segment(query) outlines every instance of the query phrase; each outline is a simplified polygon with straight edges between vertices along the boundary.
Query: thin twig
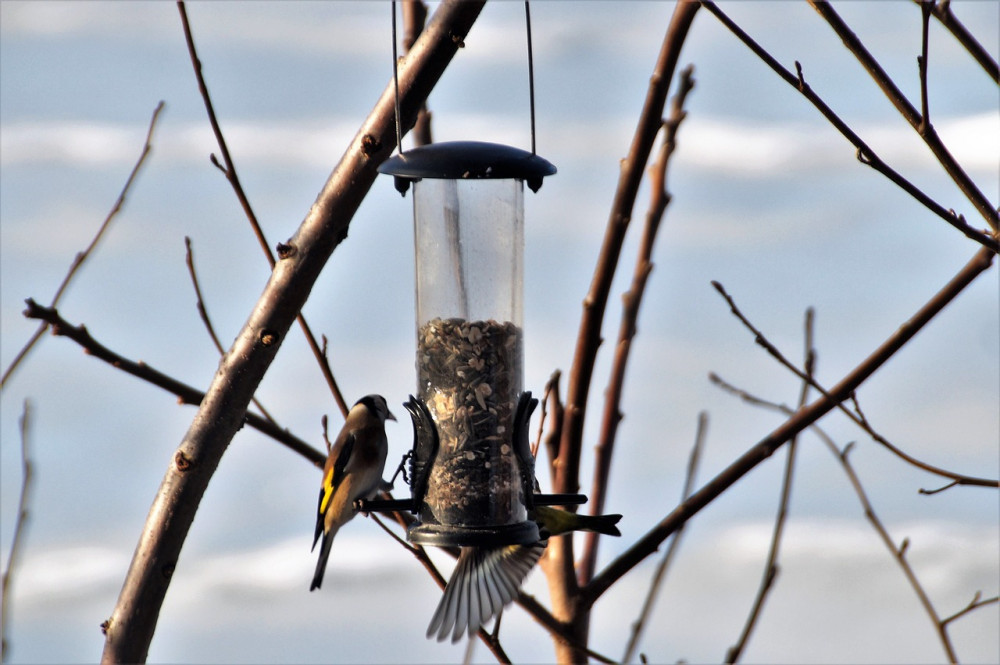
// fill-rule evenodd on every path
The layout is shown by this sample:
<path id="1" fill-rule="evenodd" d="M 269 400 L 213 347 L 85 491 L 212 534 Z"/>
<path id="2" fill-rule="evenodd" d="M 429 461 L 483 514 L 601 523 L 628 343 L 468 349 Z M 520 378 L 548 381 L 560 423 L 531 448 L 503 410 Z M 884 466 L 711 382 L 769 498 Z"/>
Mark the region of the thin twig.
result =
<path id="1" fill-rule="evenodd" d="M 629 290 L 623 296 L 621 320 L 606 391 L 599 437 L 595 452 L 595 465 L 590 496 L 590 515 L 600 515 L 604 510 L 618 427 L 622 419 L 621 400 L 633 339 L 637 332 L 637 323 L 648 279 L 654 267 L 652 257 L 655 240 L 665 211 L 672 199 L 667 190 L 667 168 L 676 147 L 677 132 L 686 115 L 684 105 L 687 95 L 694 88 L 693 67 L 689 65 L 680 74 L 677 92 L 672 101 L 669 118 L 663 123 L 663 139 L 656 158 L 648 170 L 650 183 L 651 196 Z M 598 533 L 587 532 L 578 567 L 579 582 L 583 586 L 593 577 L 600 538 Z"/>
<path id="2" fill-rule="evenodd" d="M 404 28 L 403 37 L 403 46 L 404 54 L 409 52 L 416 40 L 423 31 L 427 15 L 427 6 L 420 0 L 405 0 L 401 3 L 402 19 Z M 411 131 L 411 136 L 415 146 L 427 145 L 433 142 L 431 125 L 432 115 L 424 101 L 420 107 L 415 125 Z"/>
<path id="3" fill-rule="evenodd" d="M 49 307 L 56 307 L 72 279 L 93 252 L 113 220 L 123 207 L 127 195 L 140 170 L 152 148 L 152 140 L 153 132 L 159 116 L 166 104 L 161 100 L 155 108 L 147 130 L 145 141 L 142 150 L 113 206 L 87 247 L 76 255 L 68 271 L 50 302 Z M 43 322 L 5 370 L 0 381 L 0 391 L 5 386 L 7 381 L 23 360 L 44 334 L 49 325 Z"/>
<path id="4" fill-rule="evenodd" d="M 793 437 L 789 442 L 779 504 L 763 574 L 755 599 L 742 631 L 736 643 L 726 653 L 726 663 L 734 663 L 738 662 L 755 627 L 766 599 L 770 592 L 779 573 L 778 558 L 790 500 L 793 475 L 795 466 L 797 446 L 797 437 Z M 813 311 L 811 308 L 806 311 L 804 331 L 806 376 L 812 377 L 814 372 L 815 354 L 813 343 Z M 802 408 L 806 403 L 810 386 L 809 381 L 803 381 L 798 402 L 798 408 Z"/>
<path id="5" fill-rule="evenodd" d="M 8 624 L 10 617 L 10 585 L 19 557 L 18 557 L 29 519 L 28 501 L 33 479 L 33 468 L 28 451 L 31 420 L 31 407 L 29 401 L 25 399 L 19 425 L 20 429 L 22 472 L 21 487 L 16 518 L 6 565 L 2 578 L 0 597 L 0 662 L 7 662 L 10 646 L 8 638 Z"/>
<path id="6" fill-rule="evenodd" d="M 651 579 L 648 590 L 638 617 L 632 625 L 630 637 L 621 661 L 626 664 L 631 661 L 653 609 L 655 601 L 666 577 L 666 573 L 678 550 L 680 541 L 685 529 L 682 525 L 674 535 L 666 551 L 657 566 Z M 686 476 L 681 496 L 681 503 L 687 500 L 693 490 L 707 431 L 708 417 L 707 412 L 700 412 L 698 419 L 695 441 L 689 454 Z"/>
<path id="7" fill-rule="evenodd" d="M 1000 602 L 1000 595 L 985 599 L 981 599 L 982 594 L 981 591 L 976 591 L 972 600 L 966 607 L 950 616 L 942 619 L 941 623 L 946 628 L 952 622 L 975 610 L 988 605 Z"/>
<path id="8" fill-rule="evenodd" d="M 921 110 L 920 121 L 917 131 L 923 136 L 928 130 L 930 126 L 930 120 L 928 96 L 928 64 L 930 15 L 934 0 L 923 0 L 921 4 L 922 18 L 921 43 L 921 54 L 918 58 L 918 70 L 920 85 Z"/>
<path id="9" fill-rule="evenodd" d="M 184 2 L 180 0 L 177 4 L 180 14 L 186 42 L 200 92 L 223 160 L 221 165 L 213 153 L 210 157 L 211 163 L 221 170 L 230 184 L 254 232 L 272 270 L 275 268 L 276 262 L 267 239 L 241 184 L 213 106 L 202 72 L 202 65 L 198 57 Z M 326 355 L 322 353 L 314 335 L 303 314 L 299 311 L 297 320 L 302 331 L 343 417 L 346 418 L 349 408 L 342 394 Z M 278 245 L 279 255 L 290 252 L 292 245 Z"/>
<path id="10" fill-rule="evenodd" d="M 595 577 L 580 593 L 580 602 L 591 605 L 618 580 L 654 551 L 674 531 L 767 458 L 794 436 L 817 421 L 846 399 L 974 280 L 992 265 L 994 253 L 983 248 L 940 290 L 933 296 L 903 325 L 827 393 L 801 409 L 752 447 L 646 533 Z"/>
<path id="11" fill-rule="evenodd" d="M 918 597 L 922 605 L 934 624 L 940 638 L 947 657 L 950 663 L 956 663 L 957 659 L 953 647 L 941 621 L 934 607 L 905 556 L 905 552 L 910 541 L 905 538 L 901 544 L 897 546 L 875 512 L 862 486 L 858 477 L 848 459 L 852 444 L 848 444 L 838 455 L 849 478 L 863 506 L 866 517 L 878 533 L 883 542 L 893 555 Z M 833 450 L 838 450 L 831 439 L 823 437 L 828 446 L 833 445 Z"/>
<path id="12" fill-rule="evenodd" d="M 87 354 L 104 361 L 116 368 L 176 395 L 180 403 L 198 406 L 204 399 L 204 393 L 155 369 L 142 361 L 132 361 L 102 345 L 94 339 L 84 325 L 75 326 L 62 318 L 57 309 L 39 305 L 29 297 L 26 301 L 27 309 L 23 312 L 27 318 L 45 321 L 51 326 L 53 335 L 66 337 L 81 346 Z M 245 423 L 302 455 L 315 465 L 322 467 L 327 456 L 271 421 L 251 412 L 245 412 Z"/>
<path id="13" fill-rule="evenodd" d="M 548 404 L 553 391 L 558 391 L 558 384 L 561 377 L 561 371 L 556 368 L 550 376 L 544 387 L 542 397 L 540 400 L 540 411 L 538 429 L 536 438 L 531 447 L 531 454 L 536 460 L 543 438 L 548 411 Z"/>
<path id="14" fill-rule="evenodd" d="M 953 35 L 966 50 L 980 65 L 989 76 L 993 79 L 994 83 L 1000 84 L 1000 68 L 987 49 L 982 46 L 957 17 L 951 12 L 951 4 L 949 0 L 940 0 L 933 4 L 932 13 Z M 919 5 L 923 0 L 914 0 Z"/>
<path id="15" fill-rule="evenodd" d="M 225 350 L 220 341 L 209 316 L 201 290 L 199 281 L 194 263 L 192 242 L 189 237 L 185 236 L 186 257 L 185 261 L 196 296 L 196 306 L 200 317 L 212 341 L 220 356 L 225 355 Z M 279 425 L 276 421 L 255 396 L 252 401 L 263 417 L 274 424 Z"/>
<path id="16" fill-rule="evenodd" d="M 797 90 L 813 104 L 828 121 L 835 128 L 855 147 L 858 160 L 882 174 L 939 217 L 971 239 L 996 253 L 1000 251 L 1000 241 L 988 232 L 974 228 L 967 223 L 964 216 L 939 204 L 885 163 L 811 88 L 805 81 L 800 63 L 795 62 L 797 73 L 793 74 L 785 68 L 734 22 L 714 3 L 705 1 L 701 4 L 714 15 L 733 33 L 786 82 Z"/>
<path id="17" fill-rule="evenodd" d="M 904 539 L 898 547 L 877 515 L 857 475 L 847 457 L 854 444 L 848 444 L 842 451 L 823 429 L 814 423 L 811 428 L 838 460 L 847 475 L 864 510 L 865 516 L 900 567 L 932 622 L 950 662 L 955 663 L 957 659 L 947 631 L 947 623 L 970 611 L 995 600 L 978 603 L 979 595 L 978 591 L 969 606 L 951 617 L 941 620 L 905 555 L 910 543 L 908 539 Z M 717 383 L 726 390 L 739 396 L 750 403 L 779 411 L 787 415 L 793 413 L 789 407 L 771 402 L 755 396 L 718 379 Z"/>
<path id="18" fill-rule="evenodd" d="M 837 408 L 866 432 L 875 440 L 897 456 L 920 469 L 951 479 L 962 485 L 989 487 L 1000 487 L 1000 481 L 991 479 L 973 477 L 946 470 L 921 461 L 906 453 L 875 431 L 864 415 L 851 395 L 855 407 L 853 411 L 841 403 L 837 403 Z M 828 391 L 815 379 L 801 370 L 785 357 L 775 345 L 769 341 L 765 335 L 750 322 L 737 306 L 734 300 L 720 283 L 714 281 L 711 283 L 727 302 L 733 315 L 754 335 L 756 343 L 763 348 L 782 365 L 794 373 L 797 377 L 806 382 L 826 397 L 830 397 Z"/>
<path id="19" fill-rule="evenodd" d="M 547 400 L 551 406 L 549 431 L 543 439 L 548 457 L 549 463 L 549 478 L 551 486 L 555 487 L 558 465 L 558 452 L 564 418 L 564 405 L 561 398 L 560 390 L 561 370 L 555 370 L 546 385 Z"/>
<path id="20" fill-rule="evenodd" d="M 843 41 L 844 45 L 851 51 L 890 101 L 911 126 L 918 132 L 941 166 L 994 231 L 1000 229 L 1000 214 L 947 149 L 929 120 L 924 119 L 867 49 L 856 35 L 828 3 L 815 0 L 808 1 Z M 925 16 L 925 24 L 930 18 Z"/>

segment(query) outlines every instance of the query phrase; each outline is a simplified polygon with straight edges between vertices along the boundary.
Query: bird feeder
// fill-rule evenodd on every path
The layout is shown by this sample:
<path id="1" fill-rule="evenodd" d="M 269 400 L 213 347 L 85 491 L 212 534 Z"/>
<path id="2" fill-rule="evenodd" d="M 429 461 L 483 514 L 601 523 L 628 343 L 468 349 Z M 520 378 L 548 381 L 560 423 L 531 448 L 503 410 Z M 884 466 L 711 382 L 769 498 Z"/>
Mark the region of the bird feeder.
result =
<path id="1" fill-rule="evenodd" d="M 535 192 L 556 167 L 534 154 L 504 145 L 463 141 L 427 145 L 399 154 L 380 165 L 379 172 L 394 175 L 398 191 L 413 190 L 416 280 L 416 355 L 417 395 L 408 404 L 415 428 L 411 488 L 419 522 L 407 532 L 410 542 L 442 546 L 496 546 L 533 543 L 539 539 L 538 529 L 526 514 L 533 501 L 534 470 L 528 444 L 528 420 L 536 402 L 523 389 L 523 361 L 524 183 Z"/>

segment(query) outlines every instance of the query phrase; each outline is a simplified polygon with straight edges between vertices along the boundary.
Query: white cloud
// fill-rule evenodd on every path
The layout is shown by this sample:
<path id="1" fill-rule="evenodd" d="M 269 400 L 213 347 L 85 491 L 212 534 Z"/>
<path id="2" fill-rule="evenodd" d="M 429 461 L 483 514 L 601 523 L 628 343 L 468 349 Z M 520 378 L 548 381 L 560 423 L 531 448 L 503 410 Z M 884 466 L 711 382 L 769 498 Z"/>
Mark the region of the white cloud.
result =
<path id="1" fill-rule="evenodd" d="M 855 168 L 854 148 L 831 129 L 808 124 L 747 122 L 741 119 L 692 117 L 682 126 L 680 163 L 722 174 L 759 178 L 833 168 Z M 5 125 L 0 137 L 0 157 L 4 166 L 39 163 L 76 165 L 82 167 L 135 162 L 147 131 L 145 125 L 68 121 L 25 121 Z M 294 122 L 226 122 L 223 128 L 230 148 L 239 163 L 258 163 L 273 166 L 327 166 L 342 153 L 358 129 L 357 118 L 325 118 Z M 969 172 L 996 175 L 998 167 L 996 155 L 1000 153 L 1000 122 L 991 112 L 940 121 L 936 127 L 953 155 Z M 861 126 L 857 131 L 886 162 L 898 170 L 939 168 L 929 150 L 909 127 L 901 123 Z M 546 131 L 546 151 L 580 159 L 624 152 L 625 124 L 610 133 L 604 121 L 600 129 L 580 123 L 562 124 Z M 175 127 L 160 127 L 153 141 L 156 159 L 187 163 L 203 163 L 210 152 L 218 152 L 208 123 L 200 121 Z M 504 115 L 453 113 L 439 140 L 451 140 L 466 136 L 491 136 L 490 140 L 520 145 L 525 140 L 523 125 Z M 586 143 L 579 142 L 579 136 L 595 137 Z"/>
<path id="2" fill-rule="evenodd" d="M 856 165 L 853 146 L 827 125 L 748 122 L 742 119 L 703 118 L 693 115 L 683 125 L 680 138 L 684 146 L 678 155 L 684 162 L 713 171 L 751 177 L 770 177 L 777 172 L 800 172 Z M 995 175 L 998 168 L 997 156 L 1000 152 L 1000 123 L 994 113 L 986 113 L 938 121 L 935 126 L 954 157 L 968 171 L 979 171 Z M 884 161 L 897 170 L 912 168 L 939 168 L 932 154 L 910 127 L 901 120 L 899 122 L 861 125 L 855 128 L 858 134 Z"/>

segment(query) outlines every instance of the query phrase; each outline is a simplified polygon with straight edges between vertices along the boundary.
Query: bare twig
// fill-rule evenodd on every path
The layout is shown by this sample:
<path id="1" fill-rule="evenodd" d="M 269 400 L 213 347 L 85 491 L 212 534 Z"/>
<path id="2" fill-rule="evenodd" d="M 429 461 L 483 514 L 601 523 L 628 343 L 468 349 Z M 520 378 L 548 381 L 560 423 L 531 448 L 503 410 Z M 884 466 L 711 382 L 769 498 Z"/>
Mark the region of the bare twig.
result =
<path id="1" fill-rule="evenodd" d="M 633 622 L 630 636 L 621 663 L 629 663 L 635 652 L 661 587 L 666 577 L 666 573 L 678 550 L 684 527 L 682 526 L 674 535 L 666 551 L 657 566 L 651 579 L 644 602 L 637 619 Z M 707 431 L 708 417 L 707 412 L 700 412 L 698 419 L 695 441 L 689 456 L 685 481 L 681 496 L 681 503 L 687 500 L 693 490 Z"/>
<path id="2" fill-rule="evenodd" d="M 165 595 L 198 505 L 228 445 L 244 421 L 248 404 L 300 311 L 327 260 L 346 235 L 353 216 L 377 176 L 377 166 L 390 154 L 395 134 L 393 88 L 389 84 L 347 148 L 294 236 L 289 240 L 263 292 L 222 362 L 155 496 L 112 616 L 107 621 L 103 662 L 139 662 L 145 660 Z M 399 70 L 401 116 L 405 128 L 411 127 L 419 107 L 452 59 L 483 7 L 481 2 L 444 1 Z"/>
<path id="3" fill-rule="evenodd" d="M 755 627 L 764 603 L 780 570 L 777 562 L 790 499 L 797 447 L 797 437 L 793 437 L 789 442 L 778 510 L 776 516 L 763 576 L 750 612 L 737 642 L 726 652 L 726 663 L 737 663 Z M 813 311 L 810 307 L 806 312 L 804 333 L 805 341 L 805 359 L 806 375 L 812 377 L 814 371 L 815 355 L 813 344 Z M 801 408 L 806 404 L 810 383 L 803 381 L 797 408 Z"/>
<path id="4" fill-rule="evenodd" d="M 549 475 L 550 483 L 555 486 L 558 464 L 558 452 L 564 418 L 564 405 L 561 399 L 560 389 L 561 371 L 555 370 L 546 385 L 547 402 L 551 404 L 550 422 L 548 434 L 543 438 L 549 461 Z"/>
<path id="5" fill-rule="evenodd" d="M 66 337 L 81 346 L 87 354 L 103 361 L 122 371 L 163 389 L 177 396 L 179 403 L 196 406 L 202 404 L 205 394 L 194 388 L 155 369 L 142 361 L 132 361 L 100 344 L 90 333 L 84 325 L 75 326 L 61 317 L 57 309 L 41 306 L 29 297 L 26 301 L 27 309 L 23 312 L 27 318 L 42 320 L 51 326 L 53 335 Z M 245 423 L 303 456 L 315 465 L 321 468 L 327 456 L 279 426 L 272 421 L 248 411 L 245 415 Z"/>
<path id="6" fill-rule="evenodd" d="M 838 401 L 837 408 L 866 432 L 875 440 L 897 456 L 920 469 L 951 479 L 962 485 L 989 487 L 1000 487 L 1000 481 L 996 480 L 968 476 L 943 469 L 921 461 L 904 452 L 875 431 L 863 414 L 854 396 L 850 395 L 854 407 L 853 411 Z M 764 334 L 753 325 L 739 309 L 732 298 L 721 284 L 713 281 L 712 284 L 728 303 L 731 311 L 755 336 L 755 341 L 782 365 L 825 396 L 829 396 L 827 390 L 809 374 L 799 369 L 780 352 L 775 345 L 770 342 Z"/>
<path id="7" fill-rule="evenodd" d="M 194 262 L 192 244 L 190 238 L 185 236 L 186 257 L 185 261 L 196 296 L 196 305 L 199 315 L 205 326 L 210 338 L 220 355 L 224 355 L 225 351 L 215 331 L 207 310 L 201 290 Z M 255 396 L 251 401 L 264 418 L 277 425 L 275 420 Z"/>
<path id="8" fill-rule="evenodd" d="M 1000 229 L 1000 216 L 995 207 L 979 189 L 946 147 L 929 120 L 922 117 L 856 35 L 827 2 L 808 0 L 842 40 L 845 46 L 852 52 L 885 95 L 912 127 L 916 130 L 944 169 L 970 202 L 995 231 Z M 923 67 L 926 68 L 926 41 Z M 925 10 L 924 25 L 929 20 Z M 926 40 L 926 29 L 923 36 Z M 922 78 L 927 74 L 924 70 Z"/>
<path id="9" fill-rule="evenodd" d="M 784 80 L 806 97 L 837 130 L 855 146 L 859 161 L 877 170 L 935 214 L 973 240 L 996 253 L 1000 251 L 1000 241 L 990 233 L 974 228 L 967 223 L 963 216 L 939 204 L 885 163 L 810 87 L 805 81 L 800 63 L 795 62 L 797 73 L 793 74 L 776 61 L 773 57 L 736 24 L 714 3 L 708 1 L 701 3 Z"/>
<path id="10" fill-rule="evenodd" d="M 179 10 L 190 59 L 193 65 L 200 93 L 204 102 L 210 123 L 224 162 L 220 164 L 214 153 L 210 157 L 211 163 L 221 170 L 233 189 L 272 270 L 276 264 L 274 255 L 241 184 L 219 123 L 203 76 L 201 63 L 198 57 L 184 2 L 179 0 L 177 4 Z M 303 314 L 299 312 L 297 320 L 302 331 L 343 417 L 346 418 L 349 408 L 340 390 L 325 353 L 321 351 L 314 335 Z M 278 245 L 279 254 L 289 250 L 287 245 Z"/>
<path id="11" fill-rule="evenodd" d="M 939 0 L 933 4 L 932 13 L 953 35 L 966 50 L 980 65 L 992 79 L 995 83 L 1000 84 L 1000 68 L 987 49 L 983 47 L 954 14 L 951 10 L 951 4 L 949 0 Z M 924 0 L 914 0 L 918 5 Z"/>
<path id="12" fill-rule="evenodd" d="M 921 54 L 918 58 L 918 71 L 920 83 L 921 112 L 919 125 L 917 129 L 919 134 L 924 135 L 930 127 L 930 121 L 928 97 L 928 86 L 927 82 L 928 74 L 929 28 L 930 16 L 934 0 L 924 0 L 921 4 L 922 16 L 921 49 Z"/>
<path id="13" fill-rule="evenodd" d="M 16 518 L 6 565 L 0 585 L 0 642 L 0 662 L 7 662 L 10 648 L 8 625 L 10 617 L 10 586 L 29 519 L 28 501 L 31 489 L 33 474 L 32 463 L 28 454 L 31 419 L 31 406 L 29 401 L 25 400 L 19 424 L 20 428 L 22 470 L 21 487 Z"/>
<path id="14" fill-rule="evenodd" d="M 778 448 L 804 429 L 817 421 L 849 396 L 974 280 L 992 265 L 994 252 L 983 248 L 936 294 L 891 336 L 826 394 L 801 409 L 736 460 L 662 520 L 601 572 L 581 592 L 580 602 L 592 604 L 612 585 L 658 547 L 660 543 L 690 518 L 775 452 Z"/>
<path id="15" fill-rule="evenodd" d="M 981 606 L 997 602 L 996 598 L 980 602 L 981 593 L 977 592 L 972 601 L 966 608 L 947 618 L 941 619 L 905 556 L 910 543 L 907 537 L 898 547 L 877 515 L 858 477 L 848 459 L 848 455 L 854 444 L 849 444 L 841 451 L 825 431 L 816 424 L 809 426 L 837 458 L 848 477 L 863 508 L 866 517 L 897 562 L 931 620 L 950 662 L 955 663 L 957 659 L 947 631 L 948 623 Z M 765 400 L 733 386 L 716 377 L 716 383 L 729 392 L 737 395 L 752 404 L 776 410 L 789 415 L 793 412 L 789 407 Z"/>
<path id="16" fill-rule="evenodd" d="M 537 434 L 535 441 L 531 444 L 531 451 L 532 457 L 536 459 L 542 442 L 548 410 L 548 403 L 554 391 L 558 392 L 558 385 L 561 375 L 560 371 L 556 368 L 550 376 L 544 387 L 542 397 L 540 400 L 540 409 L 539 422 Z"/>
<path id="17" fill-rule="evenodd" d="M 953 647 L 941 621 L 934 607 L 915 574 L 905 555 L 910 540 L 904 539 L 901 545 L 897 546 L 875 512 L 852 466 L 847 458 L 853 444 L 848 444 L 839 455 L 842 464 L 863 506 L 866 517 L 897 561 L 918 597 L 922 605 L 934 624 L 949 662 L 956 663 L 957 659 Z M 829 438 L 824 436 L 824 441 L 836 451 L 836 447 Z"/>
<path id="18" fill-rule="evenodd" d="M 632 347 L 632 341 L 637 332 L 637 322 L 648 278 L 653 269 L 652 256 L 655 240 L 664 213 L 671 199 L 666 183 L 668 163 L 676 147 L 677 131 L 685 116 L 684 103 L 687 95 L 694 88 L 693 67 L 688 65 L 680 74 L 677 92 L 673 99 L 669 118 L 663 124 L 663 139 L 658 155 L 649 169 L 651 196 L 636 260 L 630 289 L 623 295 L 622 315 L 606 392 L 600 432 L 595 452 L 595 466 L 590 497 L 590 514 L 597 515 L 603 513 L 618 428 L 622 415 L 620 408 L 625 375 Z M 583 550 L 578 567 L 580 585 L 586 584 L 594 575 L 600 534 L 589 532 L 585 534 Z"/>
<path id="19" fill-rule="evenodd" d="M 93 252 L 113 220 L 123 207 L 126 196 L 152 148 L 152 137 L 156 122 L 165 105 L 162 100 L 156 107 L 151 118 L 142 150 L 113 206 L 87 247 L 76 255 L 67 273 L 50 302 L 50 307 L 56 307 L 72 279 Z M 0 378 L 0 391 L 5 386 L 7 381 L 23 360 L 46 331 L 48 324 L 43 322 L 29 340 L 13 359 Z"/>
<path id="20" fill-rule="evenodd" d="M 951 622 L 956 620 L 975 610 L 988 605 L 1000 602 L 1000 595 L 985 599 L 981 599 L 982 593 L 978 590 L 968 605 L 964 608 L 948 617 L 942 619 L 941 623 L 946 628 Z"/>
<path id="21" fill-rule="evenodd" d="M 427 6 L 420 0 L 403 0 L 401 6 L 404 29 L 403 38 L 403 45 L 404 53 L 408 53 L 423 30 L 427 14 Z M 433 142 L 431 126 L 432 115 L 424 102 L 420 107 L 416 122 L 411 132 L 415 146 L 427 145 Z"/>

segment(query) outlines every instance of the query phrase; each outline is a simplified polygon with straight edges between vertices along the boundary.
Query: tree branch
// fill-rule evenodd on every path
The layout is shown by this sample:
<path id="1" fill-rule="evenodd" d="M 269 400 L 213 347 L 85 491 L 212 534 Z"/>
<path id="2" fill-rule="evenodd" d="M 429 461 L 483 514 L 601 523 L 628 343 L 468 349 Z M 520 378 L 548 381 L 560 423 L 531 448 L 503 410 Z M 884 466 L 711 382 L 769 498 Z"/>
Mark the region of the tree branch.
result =
<path id="1" fill-rule="evenodd" d="M 860 480 L 847 457 L 854 444 L 849 444 L 841 451 L 823 429 L 816 424 L 809 426 L 838 460 L 847 476 L 861 504 L 867 519 L 900 567 L 932 622 L 948 658 L 951 663 L 958 662 L 947 631 L 947 624 L 968 612 L 995 601 L 996 599 L 979 602 L 981 591 L 976 593 L 971 603 L 964 609 L 948 618 L 941 619 L 905 556 L 910 543 L 907 537 L 898 547 L 877 515 L 865 492 Z M 770 402 L 731 385 L 717 378 L 716 383 L 725 390 L 734 394 L 754 405 L 779 411 L 788 415 L 794 412 L 786 406 Z"/>
<path id="2" fill-rule="evenodd" d="M 140 156 L 134 165 L 119 195 L 108 214 L 88 246 L 76 255 L 68 271 L 50 302 L 50 307 L 56 307 L 75 275 L 93 252 L 114 219 L 123 207 L 126 196 L 152 148 L 152 135 L 159 116 L 166 104 L 161 100 L 155 108 L 149 124 L 144 144 Z M 42 323 L 5 370 L 0 380 L 0 391 L 5 386 L 7 381 L 46 331 L 48 324 Z"/>
<path id="3" fill-rule="evenodd" d="M 795 88 L 814 105 L 833 127 L 843 135 L 857 150 L 857 157 L 860 162 L 878 171 L 939 217 L 971 239 L 988 248 L 995 253 L 1000 252 L 1000 241 L 990 233 L 971 227 L 962 216 L 954 211 L 943 207 L 889 166 L 813 91 L 805 81 L 800 63 L 796 62 L 797 73 L 793 74 L 786 69 L 713 3 L 705 1 L 701 4 L 714 15 L 732 32 L 787 83 Z"/>
<path id="4" fill-rule="evenodd" d="M 995 207 L 980 190 L 947 149 L 928 118 L 923 117 L 892 80 L 855 34 L 826 1 L 809 0 L 810 4 L 833 29 L 847 47 L 855 56 L 893 105 L 922 138 L 946 172 L 994 231 L 1000 230 L 1000 216 Z M 926 51 L 922 68 L 926 68 Z M 924 21 L 925 27 L 929 17 L 925 15 Z M 926 40 L 926 28 L 923 35 Z"/>
<path id="5" fill-rule="evenodd" d="M 10 648 L 8 625 L 10 617 L 9 601 L 10 597 L 10 585 L 19 557 L 20 550 L 29 519 L 28 502 L 32 486 L 33 468 L 28 452 L 31 421 L 31 409 L 30 402 L 25 400 L 19 424 L 20 428 L 22 472 L 21 486 L 17 512 L 6 566 L 0 582 L 0 662 L 7 662 Z"/>
<path id="6" fill-rule="evenodd" d="M 696 2 L 683 0 L 676 5 L 659 53 L 628 154 L 623 162 L 616 192 L 596 268 L 584 303 L 574 357 L 569 376 L 567 396 L 558 455 L 555 461 L 554 491 L 558 493 L 576 493 L 579 489 L 579 470 L 585 413 L 597 351 L 601 343 L 601 328 L 611 286 L 643 173 L 661 124 L 666 97 L 684 41 L 699 6 Z M 575 643 L 587 644 L 589 614 L 573 600 L 577 596 L 578 584 L 575 574 L 572 537 L 552 537 L 547 548 L 547 575 L 555 615 L 562 620 L 572 619 Z M 557 645 L 556 659 L 561 662 L 578 662 L 586 658 L 583 653 Z"/>
<path id="7" fill-rule="evenodd" d="M 1000 67 L 990 54 L 988 50 L 983 47 L 952 12 L 950 0 L 940 0 L 932 4 L 932 13 L 953 35 L 966 50 L 980 65 L 992 79 L 1000 86 Z M 923 0 L 914 0 L 919 5 Z"/>
<path id="8" fill-rule="evenodd" d="M 726 652 L 726 663 L 737 663 L 757 622 L 765 601 L 771 590 L 779 572 L 778 557 L 791 494 L 791 488 L 796 459 L 797 436 L 792 438 L 788 445 L 785 469 L 782 484 L 779 505 L 772 533 L 772 537 L 760 585 L 743 629 L 736 643 Z M 815 356 L 813 345 L 813 311 L 811 308 L 806 311 L 804 336 L 805 340 L 805 364 L 807 376 L 811 378 L 814 372 Z M 799 409 L 805 406 L 810 386 L 809 381 L 803 381 L 798 404 Z"/>
<path id="9" fill-rule="evenodd" d="M 850 397 L 855 407 L 853 411 L 838 401 L 837 408 L 866 432 L 875 440 L 897 456 L 918 468 L 954 480 L 956 484 L 987 487 L 1000 487 L 1000 481 L 963 475 L 934 466 L 916 459 L 895 446 L 882 436 L 870 425 L 852 393 Z M 729 304 L 731 312 L 754 334 L 756 343 L 761 346 L 784 367 L 825 396 L 829 396 L 827 390 L 807 372 L 800 370 L 783 355 L 743 314 L 736 305 L 733 299 L 717 281 L 712 284 Z"/>
<path id="10" fill-rule="evenodd" d="M 623 295 L 622 316 L 607 387 L 599 437 L 595 452 L 595 466 L 589 503 L 591 515 L 598 515 L 604 512 L 617 431 L 622 418 L 620 407 L 625 375 L 632 347 L 632 341 L 637 332 L 637 322 L 648 278 L 653 270 L 652 253 L 657 233 L 664 213 L 671 199 L 666 187 L 667 166 L 676 146 L 677 131 L 686 114 L 683 107 L 686 96 L 694 86 L 693 67 L 688 66 L 681 72 L 678 91 L 673 100 L 669 119 L 663 123 L 664 133 L 662 144 L 656 159 L 649 169 L 651 199 L 646 216 L 630 289 Z M 578 566 L 579 583 L 584 586 L 594 575 L 600 533 L 586 532 L 584 538 L 584 545 Z"/>
<path id="11" fill-rule="evenodd" d="M 198 57 L 184 2 L 178 0 L 177 5 L 180 13 L 185 39 L 200 93 L 204 102 L 210 123 L 224 162 L 220 164 L 213 153 L 210 157 L 211 162 L 222 171 L 233 190 L 247 218 L 272 270 L 275 266 L 275 258 L 271 251 L 270 246 L 241 184 L 213 106 L 202 72 L 202 65 Z M 321 349 L 303 314 L 299 312 L 297 319 L 301 329 L 342 415 L 346 418 L 349 408 L 342 394 L 326 355 Z M 280 254 L 288 250 L 285 245 L 279 244 L 277 249 Z"/>
<path id="12" fill-rule="evenodd" d="M 833 409 L 877 370 L 977 277 L 992 265 L 994 253 L 983 247 L 951 280 L 892 335 L 825 395 L 799 410 L 794 415 L 756 444 L 661 521 L 614 561 L 580 592 L 582 602 L 591 605 L 614 583 L 655 550 L 664 539 L 759 464 L 768 458 L 782 445 Z"/>
<path id="13" fill-rule="evenodd" d="M 192 243 L 189 237 L 185 236 L 185 244 L 186 252 L 185 261 L 196 297 L 196 308 L 210 338 L 221 357 L 225 355 L 225 351 L 210 319 L 201 290 L 199 281 L 194 263 Z M 275 420 L 255 396 L 251 401 L 265 419 L 277 425 Z"/>
<path id="14" fill-rule="evenodd" d="M 676 532 L 661 560 L 658 564 L 651 579 L 650 585 L 638 618 L 632 625 L 631 634 L 622 659 L 622 663 L 630 662 L 641 637 L 644 628 L 653 609 L 656 597 L 666 577 L 666 573 L 678 550 L 684 528 L 683 524 Z M 693 490 L 699 464 L 706 436 L 708 421 L 708 416 L 706 412 L 700 412 L 698 419 L 695 441 L 690 452 L 684 486 L 682 490 L 681 502 L 686 501 Z"/>
<path id="15" fill-rule="evenodd" d="M 27 308 L 24 312 L 24 317 L 45 321 L 52 329 L 53 335 L 66 337 L 81 346 L 87 354 L 103 361 L 118 369 L 178 396 L 178 403 L 197 406 L 202 403 L 205 394 L 198 390 L 153 368 L 144 362 L 130 360 L 109 349 L 94 339 L 84 325 L 75 326 L 62 318 L 57 309 L 41 306 L 30 298 L 26 300 Z M 270 420 L 248 411 L 245 415 L 246 424 L 281 443 L 304 457 L 317 467 L 322 467 L 327 456 Z"/>
<path id="16" fill-rule="evenodd" d="M 216 373 L 212 383 L 156 494 L 113 614 L 108 621 L 103 663 L 145 661 L 162 603 L 189 528 L 205 490 L 227 446 L 244 421 L 247 406 L 307 298 L 326 261 L 348 232 L 349 222 L 377 176 L 377 167 L 390 153 L 395 141 L 393 85 L 388 86 L 359 130 L 293 238 L 289 242 L 261 296 Z M 483 7 L 482 3 L 451 0 L 443 3 L 399 70 L 400 100 L 404 129 L 412 125 L 418 108 L 445 70 Z"/>

